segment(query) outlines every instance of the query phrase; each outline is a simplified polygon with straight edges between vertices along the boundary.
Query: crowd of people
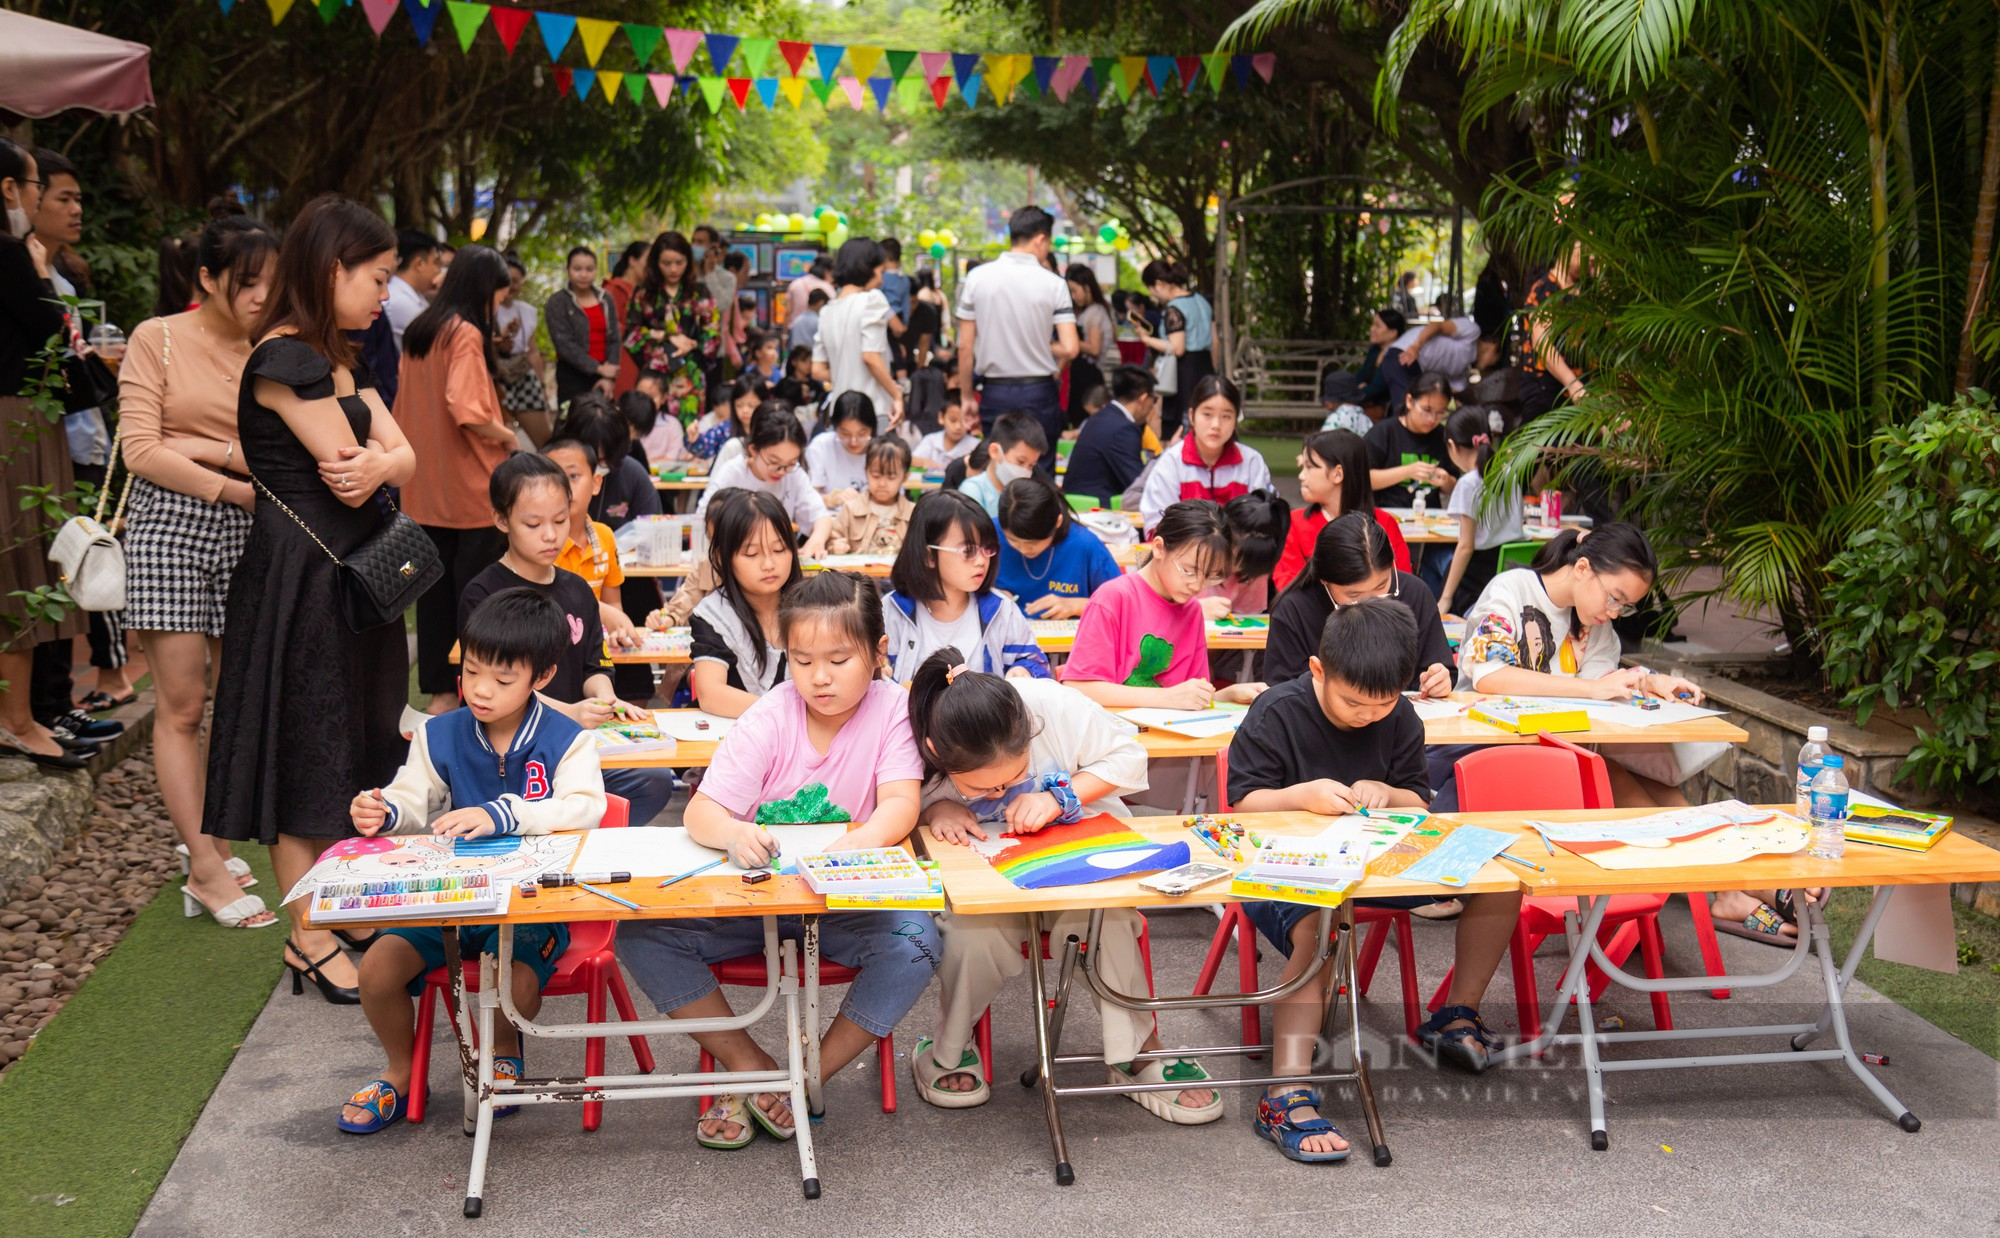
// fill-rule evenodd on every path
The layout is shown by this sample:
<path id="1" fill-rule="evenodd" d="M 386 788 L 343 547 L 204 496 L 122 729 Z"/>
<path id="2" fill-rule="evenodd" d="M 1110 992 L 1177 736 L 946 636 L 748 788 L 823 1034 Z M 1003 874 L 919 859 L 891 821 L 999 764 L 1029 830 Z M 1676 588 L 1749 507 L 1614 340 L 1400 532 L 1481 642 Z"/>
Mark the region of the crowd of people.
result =
<path id="1" fill-rule="evenodd" d="M 1617 522 L 1559 534 L 1524 568 L 1496 573 L 1492 552 L 1519 535 L 1520 499 L 1480 480 L 1515 415 L 1473 398 L 1488 332 L 1449 320 L 1409 333 L 1393 307 L 1379 312 L 1384 415 L 1310 434 L 1299 449 L 1300 506 L 1277 497 L 1265 458 L 1241 437 L 1241 393 L 1211 362 L 1212 311 L 1177 262 L 1148 264 L 1149 301 L 1124 304 L 1128 340 L 1091 269 L 1052 261 L 1050 215 L 1031 206 L 1013 214 L 1008 252 L 971 270 L 949 302 L 930 269 L 904 274 L 895 240 L 850 239 L 787 289 L 784 321 L 761 325 L 741 294 L 752 272 L 712 228 L 627 246 L 599 285 L 600 255 L 578 246 L 539 315 L 524 301 L 522 264 L 480 244 L 451 250 L 331 195 L 277 232 L 227 206 L 167 261 L 187 265 L 189 282 L 132 334 L 117 375 L 118 421 L 129 587 L 122 628 L 139 634 L 159 699 L 153 760 L 187 858 L 186 909 L 239 929 L 285 923 L 285 966 L 333 1003 L 362 1005 L 386 1052 L 383 1072 L 340 1107 L 340 1129 L 367 1134 L 401 1118 L 413 1087 L 410 988 L 443 959 L 437 930 L 329 934 L 255 896 L 234 844 L 266 844 L 282 889 L 298 881 L 333 840 L 402 829 L 460 836 L 589 828 L 618 794 L 636 827 L 655 821 L 679 789 L 669 770 L 601 769 L 591 729 L 646 717 L 657 688 L 645 668 L 611 662 L 647 628 L 688 627 L 693 664 L 667 697 L 737 721 L 682 813 L 690 837 L 754 866 L 777 854 L 769 823 L 810 794 L 853 825 L 836 847 L 893 846 L 922 823 L 954 842 L 1127 808 L 1152 794 L 1145 755 L 1108 710 L 1248 703 L 1220 800 L 1244 811 L 1454 806 L 1450 749 L 1428 749 L 1410 699 L 1464 689 L 1618 699 L 1700 693 L 1684 680 L 1620 666 L 1614 620 L 1648 594 L 1656 567 L 1643 533 Z M 972 1025 L 1021 962 L 1025 923 L 1010 917 L 881 917 L 824 916 L 823 954 L 860 972 L 820 1050 L 829 1076 L 895 1029 L 936 975 L 942 1021 L 910 1056 L 921 1096 L 949 1108 L 989 1097 Z M 68 326 L 56 281 L 66 248 L 59 158 L 0 142 L 0 384 L 21 391 L 45 340 Z M 22 629 L 0 657 L 4 742 L 47 763 L 79 764 L 95 720 L 71 703 L 66 650 L 84 618 L 68 613 Z M 658 1008 L 680 1019 L 726 1014 L 708 964 L 755 951 L 753 921 L 650 921 L 621 929 L 619 955 Z M 1496 1045 L 1477 1008 L 1516 922 L 1517 893 L 1463 899 L 1450 994 L 1420 1035 L 1445 1060 L 1476 1072 Z M 662 509 L 652 473 L 663 466 L 701 473 L 708 555 L 669 595 L 620 568 L 618 530 Z M 1160 1044 L 1148 1021 L 1105 1004 L 1106 1065 L 1115 1080 L 1183 1084 L 1133 1098 L 1174 1124 L 1218 1119 L 1220 1095 L 1196 1061 L 1138 1061 Z M 412 528 L 434 551 L 437 579 L 414 603 L 415 687 L 431 716 L 405 733 L 411 657 L 401 614 L 368 614 L 355 565 Z M 1294 1160 L 1338 1160 L 1348 1148 L 1309 1090 L 1275 1086 L 1259 1101 L 1255 1129 Z M 68 485 L 79 467 L 66 436 L 29 434 L 34 407 L 9 395 L 6 485 Z M 791 1136 L 797 1116 L 770 1094 L 719 1097 L 694 1134 L 711 1148 Z M 1675 803 L 1692 754 L 1632 747 L 1612 758 L 1619 804 Z M 1241 613 L 1270 616 L 1261 678 L 1231 683 L 1209 665 L 1207 623 Z M 1278 1006 L 1275 1074 L 1305 1073 L 1328 979 Z M 1458 544 L 1415 555 L 1386 510 L 1436 490 L 1463 526 Z M 0 503 L 0 592 L 54 583 L 38 537 Z M 531 1014 L 567 939 L 561 925 L 516 932 L 515 1002 Z M 1309 908 L 1259 903 L 1251 917 L 1296 973 L 1318 958 Z M 1112 912 L 1099 942 L 1101 974 L 1132 992 L 1143 980 L 1136 913 Z M 773 1069 L 773 1058 L 745 1031 L 699 1037 L 728 1070 Z M 1036 643 L 1034 619 L 1078 619 L 1075 652 L 1058 669 Z M 891 559 L 886 591 L 859 573 L 806 569 L 828 553 Z M 63 658 L 60 712 L 39 708 L 43 647 Z M 519 1040 L 503 1030 L 498 1072 L 520 1076 Z M 943 474 L 942 487 L 910 500 L 912 467 Z M 1467 616 L 1460 649 L 1444 638 L 1448 611 Z"/>

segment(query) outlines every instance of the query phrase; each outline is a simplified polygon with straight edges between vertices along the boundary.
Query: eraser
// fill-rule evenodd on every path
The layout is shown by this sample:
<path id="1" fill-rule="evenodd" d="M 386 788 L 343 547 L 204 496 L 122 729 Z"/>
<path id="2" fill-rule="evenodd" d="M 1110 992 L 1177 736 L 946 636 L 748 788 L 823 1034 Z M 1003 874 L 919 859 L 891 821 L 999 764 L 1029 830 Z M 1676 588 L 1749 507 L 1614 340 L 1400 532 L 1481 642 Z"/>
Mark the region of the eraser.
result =
<path id="1" fill-rule="evenodd" d="M 742 882 L 747 885 L 754 885 L 770 879 L 773 874 L 769 871 L 756 871 L 743 874 Z"/>

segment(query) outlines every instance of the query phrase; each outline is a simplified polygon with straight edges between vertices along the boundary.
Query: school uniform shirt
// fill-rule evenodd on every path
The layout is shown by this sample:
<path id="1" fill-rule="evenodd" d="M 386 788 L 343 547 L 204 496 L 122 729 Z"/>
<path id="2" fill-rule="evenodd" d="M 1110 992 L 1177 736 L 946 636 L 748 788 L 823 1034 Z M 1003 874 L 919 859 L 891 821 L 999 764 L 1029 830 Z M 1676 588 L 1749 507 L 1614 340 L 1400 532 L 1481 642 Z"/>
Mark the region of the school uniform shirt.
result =
<path id="1" fill-rule="evenodd" d="M 1209 679 L 1209 662 L 1203 609 L 1194 601 L 1176 605 L 1160 595 L 1136 572 L 1107 583 L 1092 595 L 1081 618 L 1072 652 L 1060 676 L 1065 682 L 1098 681 L 1138 687 L 1170 687 L 1191 679 Z"/>
<path id="2" fill-rule="evenodd" d="M 833 821 L 866 822 L 874 812 L 879 785 L 922 778 L 924 769 L 909 726 L 907 690 L 895 684 L 872 680 L 860 705 L 821 755 L 807 736 L 808 706 L 793 683 L 780 684 L 748 709 L 731 730 L 728 743 L 720 746 L 698 790 L 738 819 L 766 822 Z"/>
<path id="3" fill-rule="evenodd" d="M 621 458 L 618 465 L 606 474 L 599 494 L 593 498 L 588 510 L 591 518 L 616 529 L 641 516 L 658 515 L 663 511 L 660 495 L 647 468 L 628 454 Z"/>
<path id="4" fill-rule="evenodd" d="M 997 523 L 1000 491 L 986 471 L 982 471 L 968 475 L 958 488 L 960 492 L 975 498 L 981 505 L 989 517 Z"/>
<path id="5" fill-rule="evenodd" d="M 929 607 L 892 590 L 884 595 L 882 602 L 892 679 L 907 685 L 928 655 L 947 646 L 958 648 L 968 667 L 999 676 L 1018 666 L 1040 679 L 1053 674 L 1046 656 L 1039 648 L 1028 620 L 1015 603 L 997 592 L 977 593 L 958 620 L 943 624 L 931 616 Z"/>
<path id="6" fill-rule="evenodd" d="M 1447 515 L 1454 517 L 1463 516 L 1474 520 L 1474 549 L 1482 551 L 1523 540 L 1524 535 L 1519 487 L 1512 487 L 1500 502 L 1498 510 L 1486 513 L 1480 511 L 1483 480 L 1480 472 L 1476 469 L 1463 475 L 1455 487 L 1446 508 Z"/>
<path id="7" fill-rule="evenodd" d="M 809 444 L 804 455 L 804 465 L 814 487 L 823 494 L 849 488 L 865 495 L 867 488 L 866 451 L 856 455 L 848 451 L 836 432 L 830 429 L 814 437 Z"/>
<path id="8" fill-rule="evenodd" d="M 1442 426 L 1420 436 L 1412 433 L 1398 416 L 1388 416 L 1373 426 L 1364 438 L 1372 469 L 1390 469 L 1421 461 L 1441 466 L 1454 477 L 1460 475 L 1457 467 L 1451 463 Z M 1374 502 L 1379 507 L 1407 507 L 1412 505 L 1415 488 L 1408 481 L 1373 491 Z"/>
<path id="9" fill-rule="evenodd" d="M 915 505 L 905 494 L 889 505 L 876 505 L 865 492 L 849 501 L 835 512 L 828 542 L 829 554 L 893 555 L 899 551 L 905 538 Z"/>
<path id="10" fill-rule="evenodd" d="M 1319 504 L 1293 508 L 1290 515 L 1287 537 L 1271 579 L 1275 589 L 1283 590 L 1297 577 L 1314 554 L 1319 533 L 1329 521 Z M 1372 513 L 1391 545 L 1395 568 L 1405 572 L 1412 570 L 1410 552 L 1397 520 L 1378 508 Z"/>
<path id="11" fill-rule="evenodd" d="M 775 482 L 766 482 L 751 470 L 746 456 L 739 456 L 721 464 L 710 472 L 710 480 L 696 508 L 696 515 L 704 515 L 710 496 L 731 487 L 760 491 L 775 495 L 796 526 L 799 534 L 808 535 L 820 519 L 828 518 L 830 512 L 803 469 L 793 468 Z"/>
<path id="12" fill-rule="evenodd" d="M 1229 747 L 1228 800 L 1238 806 L 1252 791 L 1281 789 L 1324 778 L 1350 785 L 1358 781 L 1375 781 L 1415 793 L 1427 803 L 1433 798 L 1426 771 L 1424 727 L 1409 699 L 1400 697 L 1390 713 L 1371 725 L 1351 730 L 1340 729 L 1330 721 L 1320 703 L 1309 674 L 1271 687 L 1253 702 Z"/>
<path id="13" fill-rule="evenodd" d="M 760 696 L 787 677 L 785 653 L 766 642 L 762 632 L 747 626 L 736 612 L 727 594 L 719 589 L 706 595 L 695 605 L 689 618 L 691 663 L 715 663 L 725 668 L 727 686 Z"/>
<path id="14" fill-rule="evenodd" d="M 944 431 L 938 430 L 928 434 L 919 440 L 913 452 L 914 458 L 930 461 L 939 468 L 952 461 L 967 455 L 976 448 L 981 440 L 978 436 L 969 432 L 961 436 L 956 444 L 946 444 Z"/>
<path id="15" fill-rule="evenodd" d="M 1146 531 L 1151 532 L 1167 508 L 1176 502 L 1207 499 L 1221 504 L 1252 490 L 1272 487 L 1270 472 L 1260 453 L 1238 442 L 1227 443 L 1213 467 L 1203 462 L 1192 435 L 1187 435 L 1177 451 L 1162 454 L 1155 463 L 1143 489 L 1140 507 Z"/>
<path id="16" fill-rule="evenodd" d="M 867 396 L 879 418 L 886 423 L 892 409 L 892 395 L 866 366 L 864 358 L 869 352 L 878 355 L 886 367 L 891 359 L 887 325 L 892 309 L 880 289 L 854 292 L 835 298 L 822 309 L 813 345 L 813 361 L 829 366 L 828 393 L 836 397 L 848 391 L 858 391 Z"/>
<path id="17" fill-rule="evenodd" d="M 392 782 L 380 789 L 389 813 L 385 833 L 423 834 L 437 817 L 460 808 L 479 807 L 492 819 L 497 835 L 540 834 L 597 828 L 607 807 L 596 741 L 577 723 L 533 696 L 505 753 L 496 752 L 482 724 L 468 707 L 426 720 L 413 734 L 408 756 Z"/>
<path id="18" fill-rule="evenodd" d="M 1323 585 L 1316 583 L 1288 590 L 1278 599 L 1271 612 L 1264 667 L 1267 682 L 1276 684 L 1309 673 L 1309 658 L 1318 655 L 1326 623 L 1333 613 L 1333 605 Z M 1417 577 L 1407 572 L 1396 573 L 1395 597 L 1417 620 L 1418 669 L 1409 689 L 1418 691 L 1423 670 L 1436 663 L 1454 671 L 1456 664 L 1437 609 L 1435 594 Z"/>
<path id="19" fill-rule="evenodd" d="M 1146 751 L 1103 707 L 1076 691 L 1051 680 L 1013 679 L 1005 682 L 1019 695 L 1029 717 L 1031 733 L 1027 766 L 1021 780 L 993 798 L 966 800 L 946 774 L 933 775 L 922 789 L 921 802 L 924 807 L 943 801 L 967 805 L 982 823 L 1002 823 L 1007 806 L 1016 798 L 1036 792 L 1044 775 L 1060 774 L 1072 779 L 1085 772 L 1110 784 L 1114 790 L 1084 806 L 1086 814 L 1106 813 L 1123 818 L 1130 815 L 1121 797 L 1142 793 L 1149 783 Z"/>
<path id="20" fill-rule="evenodd" d="M 608 526 L 591 521 L 582 544 L 573 539 L 566 542 L 555 563 L 557 569 L 576 573 L 590 588 L 601 600 L 603 587 L 620 587 L 625 578 L 619 561 L 613 532 Z"/>
<path id="21" fill-rule="evenodd" d="M 1511 666 L 1556 675 L 1595 678 L 1616 670 L 1622 653 L 1621 641 L 1611 623 L 1591 628 L 1577 624 L 1573 610 L 1556 606 L 1549 598 L 1539 573 L 1527 568 L 1512 568 L 1493 577 L 1467 615 L 1457 687 L 1461 690 L 1478 689 L 1481 680 L 1498 667 Z"/>
<path id="22" fill-rule="evenodd" d="M 1065 599 L 1090 598 L 1103 586 L 1119 578 L 1123 573 L 1109 550 L 1097 536 L 1079 525 L 1069 524 L 1065 535 L 1032 559 L 1024 558 L 1004 536 L 1000 541 L 996 585 L 1013 595 L 1020 607 L 1051 594 Z"/>
<path id="23" fill-rule="evenodd" d="M 532 588 L 555 602 L 564 613 L 568 629 L 568 642 L 558 662 L 555 677 L 541 690 L 548 698 L 569 704 L 583 699 L 585 682 L 594 675 L 611 673 L 612 664 L 606 651 L 597 600 L 589 585 L 575 573 L 557 568 L 553 580 L 545 584 L 527 580 L 502 563 L 495 562 L 467 583 L 458 602 L 458 629 L 463 631 L 472 612 L 490 595 L 514 587 Z"/>

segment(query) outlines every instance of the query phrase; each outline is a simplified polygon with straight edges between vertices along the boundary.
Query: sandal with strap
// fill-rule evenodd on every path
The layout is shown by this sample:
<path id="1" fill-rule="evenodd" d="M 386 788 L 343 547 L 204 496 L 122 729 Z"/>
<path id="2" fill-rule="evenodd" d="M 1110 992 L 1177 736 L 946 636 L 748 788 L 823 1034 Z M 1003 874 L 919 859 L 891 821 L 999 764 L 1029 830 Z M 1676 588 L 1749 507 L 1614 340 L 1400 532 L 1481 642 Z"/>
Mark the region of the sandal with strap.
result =
<path id="1" fill-rule="evenodd" d="M 1351 1156 L 1352 1148 L 1329 1152 L 1306 1152 L 1301 1146 L 1306 1139 L 1318 1135 L 1342 1135 L 1337 1126 L 1322 1117 L 1294 1121 L 1292 1111 L 1301 1107 L 1319 1108 L 1320 1100 L 1311 1090 L 1297 1089 L 1280 1094 L 1277 1098 L 1266 1096 L 1260 1099 L 1253 1122 L 1255 1133 L 1277 1145 L 1282 1154 L 1289 1159 L 1304 1163 L 1338 1162 Z"/>
<path id="2" fill-rule="evenodd" d="M 279 922 L 276 915 L 259 923 L 244 923 L 258 915 L 269 915 L 269 910 L 261 898 L 254 895 L 244 895 L 217 909 L 209 909 L 185 884 L 182 889 L 184 918 L 195 918 L 207 913 L 224 927 L 254 929 L 271 927 Z"/>
<path id="3" fill-rule="evenodd" d="M 523 1056 L 495 1056 L 493 1064 L 493 1073 L 496 1080 L 504 1078 L 516 1082 L 522 1077 L 525 1067 Z M 511 1116 L 519 1112 L 521 1105 L 510 1105 L 496 1108 L 493 1115 L 496 1119 Z"/>
<path id="4" fill-rule="evenodd" d="M 98 713 L 135 703 L 137 699 L 136 693 L 130 692 L 123 696 L 115 698 L 100 690 L 91 690 L 78 703 L 78 707 L 88 713 Z"/>
<path id="5" fill-rule="evenodd" d="M 231 856 L 225 863 L 225 869 L 242 889 L 249 889 L 259 883 L 246 861 L 240 857 Z M 177 844 L 174 849 L 177 854 L 184 877 L 191 875 L 191 863 L 188 847 L 184 844 Z"/>
<path id="6" fill-rule="evenodd" d="M 1502 1047 L 1502 1042 L 1485 1028 L 1476 1009 L 1463 1006 L 1447 1006 L 1436 1011 L 1426 1024 L 1419 1027 L 1416 1034 L 1420 1043 L 1432 1049 L 1440 1061 L 1446 1061 L 1471 1074 L 1482 1074 L 1487 1067 L 1491 1052 Z M 1468 1022 L 1471 1026 L 1447 1029 L 1447 1025 L 1460 1020 Z"/>
<path id="7" fill-rule="evenodd" d="M 1113 1084 L 1138 1083 L 1179 1083 L 1183 1090 L 1203 1090 L 1212 1078 L 1198 1062 L 1184 1058 L 1172 1060 L 1157 1059 L 1146 1062 L 1140 1070 L 1132 1073 L 1117 1065 L 1107 1065 L 1108 1081 Z M 1129 1098 L 1163 1120 L 1180 1125 L 1202 1125 L 1218 1120 L 1223 1116 L 1223 1102 L 1219 1088 L 1208 1087 L 1214 1094 L 1209 1104 L 1201 1107 L 1189 1107 L 1180 1102 L 1176 1093 L 1164 1090 L 1128 1093 Z"/>
<path id="8" fill-rule="evenodd" d="M 752 1108 L 740 1094 L 727 1093 L 716 1096 L 709 1108 L 697 1120 L 696 1128 L 697 1142 L 704 1147 L 720 1150 L 737 1150 L 746 1146 L 755 1138 L 756 1130 L 747 1111 Z M 739 1127 L 739 1135 L 731 1139 L 705 1133 L 702 1128 L 703 1124 L 710 1121 L 734 1123 Z"/>
<path id="9" fill-rule="evenodd" d="M 923 1099 L 934 1106 L 947 1109 L 964 1109 L 984 1105 L 991 1097 L 991 1088 L 985 1079 L 982 1059 L 975 1048 L 969 1047 L 963 1050 L 957 1067 L 948 1068 L 934 1060 L 932 1038 L 924 1037 L 919 1040 L 910 1058 L 912 1073 Z M 944 1087 L 941 1081 L 951 1074 L 968 1074 L 976 1081 L 976 1087 L 968 1092 Z"/>
<path id="10" fill-rule="evenodd" d="M 350 1097 L 346 1105 L 366 1110 L 373 1116 L 364 1122 L 352 1122 L 343 1115 L 337 1118 L 338 1128 L 343 1132 L 361 1135 L 376 1133 L 404 1117 L 406 1108 L 405 1099 L 392 1084 L 378 1078 Z"/>
<path id="11" fill-rule="evenodd" d="M 1716 919 L 1713 924 L 1719 932 L 1768 945 L 1789 949 L 1794 948 L 1796 937 L 1783 932 L 1787 923 L 1794 923 L 1782 911 L 1768 903 L 1759 902 L 1755 909 L 1739 922 Z M 1786 900 L 1786 907 L 1791 907 L 1790 901 Z"/>
<path id="12" fill-rule="evenodd" d="M 780 1125 L 758 1105 L 753 1097 L 747 1107 L 751 1117 L 768 1135 L 781 1141 L 791 1140 L 796 1134 L 795 1119 L 793 1124 Z M 782 1102 L 789 1104 L 789 1097 L 782 1093 L 763 1093 L 757 1095 L 771 1095 L 779 1097 Z"/>

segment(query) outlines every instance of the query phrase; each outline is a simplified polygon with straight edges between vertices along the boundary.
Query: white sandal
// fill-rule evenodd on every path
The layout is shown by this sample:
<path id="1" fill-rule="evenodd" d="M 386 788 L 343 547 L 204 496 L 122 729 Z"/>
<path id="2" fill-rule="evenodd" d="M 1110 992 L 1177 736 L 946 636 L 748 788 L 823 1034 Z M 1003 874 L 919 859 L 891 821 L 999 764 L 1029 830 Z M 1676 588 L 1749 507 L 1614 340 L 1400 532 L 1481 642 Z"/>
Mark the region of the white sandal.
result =
<path id="1" fill-rule="evenodd" d="M 1201 1125 L 1221 1119 L 1224 1108 L 1220 1089 L 1212 1085 L 1211 1077 L 1201 1065 L 1192 1059 L 1183 1058 L 1172 1060 L 1156 1059 L 1145 1063 L 1139 1071 L 1130 1074 L 1116 1065 L 1107 1065 L 1108 1081 L 1114 1084 L 1137 1083 L 1180 1083 L 1183 1090 L 1209 1090 L 1215 1094 L 1209 1104 L 1199 1108 L 1191 1108 L 1180 1103 L 1175 1092 L 1165 1090 L 1126 1093 L 1132 1100 L 1164 1120 L 1179 1125 Z"/>
<path id="2" fill-rule="evenodd" d="M 185 884 L 182 889 L 184 917 L 195 918 L 205 914 L 212 916 L 222 927 L 256 929 L 270 927 L 279 922 L 277 917 L 255 924 L 247 924 L 243 922 L 269 911 L 260 896 L 245 895 L 218 909 L 209 909 Z"/>
<path id="3" fill-rule="evenodd" d="M 928 1036 L 919 1040 L 910 1058 L 912 1074 L 922 1098 L 934 1106 L 946 1109 L 967 1109 L 985 1104 L 991 1097 L 991 1088 L 985 1079 L 982 1061 L 976 1049 L 968 1046 L 963 1052 L 958 1067 L 948 1069 L 937 1062 L 932 1054 L 933 1042 Z M 970 1074 L 977 1086 L 968 1092 L 943 1087 L 941 1082 L 947 1075 Z"/>
<path id="4" fill-rule="evenodd" d="M 247 861 L 239 857 L 232 856 L 225 863 L 226 870 L 237 882 L 240 888 L 247 889 L 260 883 L 252 873 Z M 176 844 L 174 850 L 178 856 L 184 877 L 191 874 L 191 864 L 189 851 L 185 844 Z"/>

